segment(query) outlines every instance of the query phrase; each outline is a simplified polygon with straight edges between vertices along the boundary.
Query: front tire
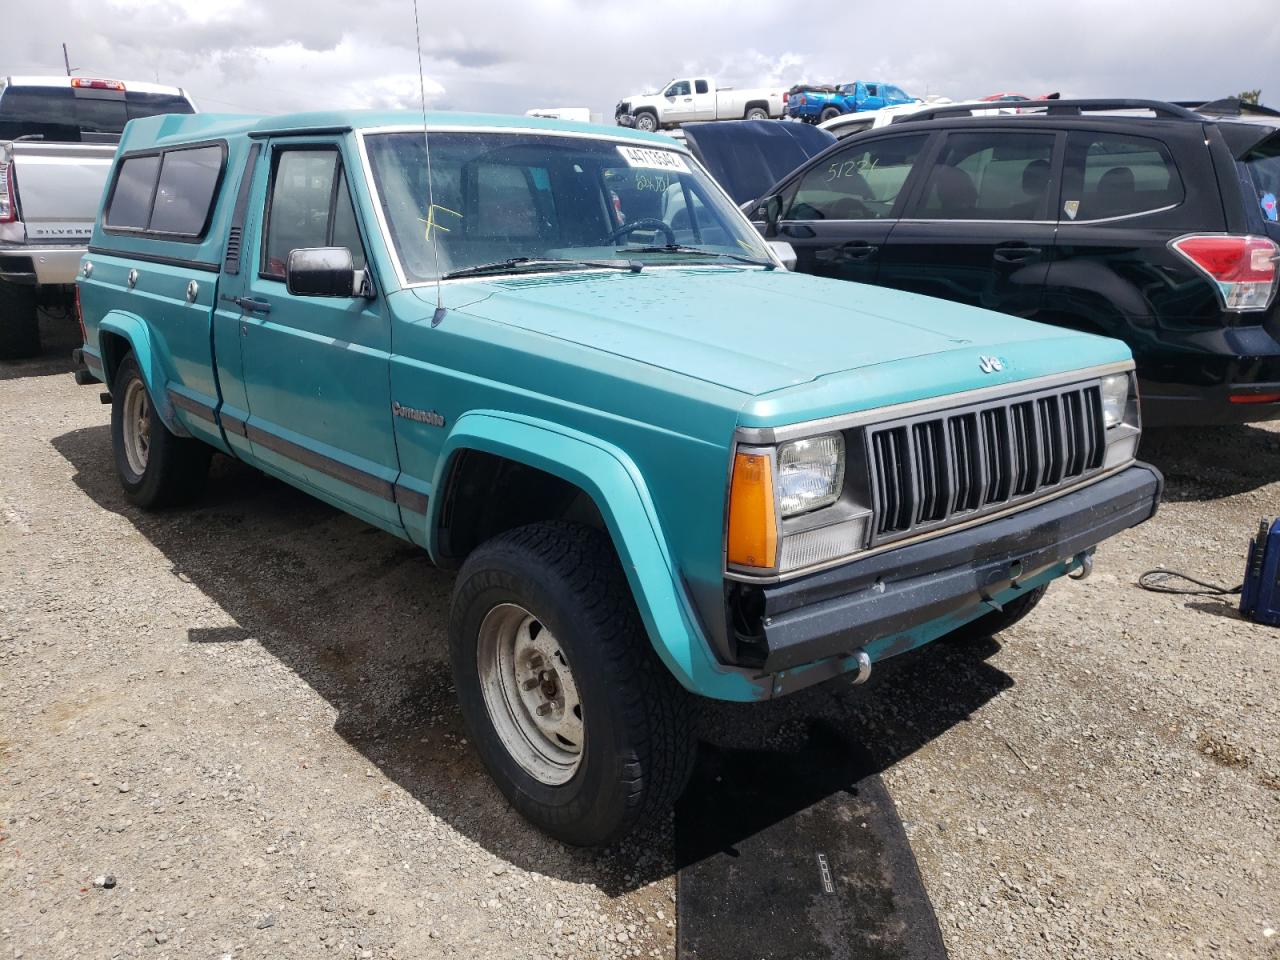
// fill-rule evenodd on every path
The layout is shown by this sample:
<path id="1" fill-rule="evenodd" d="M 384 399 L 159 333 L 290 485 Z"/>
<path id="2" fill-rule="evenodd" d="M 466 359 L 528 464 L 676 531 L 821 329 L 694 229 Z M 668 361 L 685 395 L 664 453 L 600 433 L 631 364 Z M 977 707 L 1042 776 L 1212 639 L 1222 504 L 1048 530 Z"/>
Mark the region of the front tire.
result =
<path id="1" fill-rule="evenodd" d="M 190 502 L 201 494 L 206 484 L 212 449 L 198 440 L 179 437 L 169 431 L 155 410 L 153 401 L 134 355 L 130 352 L 120 363 L 113 380 L 111 426 L 114 458 L 118 476 L 127 497 L 136 505 L 148 509 Z"/>
<path id="2" fill-rule="evenodd" d="M 582 846 L 604 846 L 669 810 L 687 782 L 695 752 L 692 701 L 654 654 L 612 544 L 602 532 L 575 523 L 538 523 L 504 533 L 478 547 L 465 562 L 456 583 L 450 618 L 450 651 L 459 704 L 479 754 L 502 793 L 532 824 L 566 843 Z"/>
<path id="3" fill-rule="evenodd" d="M 647 132 L 655 132 L 658 128 L 658 121 L 656 115 L 650 112 L 646 111 L 635 114 L 635 125 L 636 129 Z"/>
<path id="4" fill-rule="evenodd" d="M 38 307 L 35 287 L 0 281 L 0 360 L 17 360 L 37 356 L 41 350 Z"/>

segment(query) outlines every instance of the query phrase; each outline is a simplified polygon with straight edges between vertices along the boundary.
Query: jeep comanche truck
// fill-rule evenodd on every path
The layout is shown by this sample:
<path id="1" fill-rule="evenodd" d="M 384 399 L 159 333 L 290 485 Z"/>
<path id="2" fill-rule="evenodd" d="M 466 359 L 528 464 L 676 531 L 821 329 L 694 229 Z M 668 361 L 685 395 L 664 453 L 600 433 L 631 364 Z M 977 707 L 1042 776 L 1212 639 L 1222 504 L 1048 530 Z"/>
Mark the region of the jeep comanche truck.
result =
<path id="1" fill-rule="evenodd" d="M 1135 458 L 1140 432 L 1131 359 L 1124 344 L 920 296 L 790 273 L 688 152 L 665 136 L 533 118 L 430 114 L 428 151 L 421 114 L 333 112 L 262 118 L 203 115 L 134 121 L 125 129 L 80 279 L 87 366 L 109 386 L 115 467 L 128 498 L 145 509 L 190 500 L 201 490 L 212 451 L 240 459 L 425 550 L 437 564 L 458 569 L 448 630 L 458 702 L 488 771 L 518 811 L 554 836 L 579 845 L 605 844 L 670 807 L 691 769 L 696 696 L 760 702 L 839 676 L 862 681 L 877 663 L 963 628 L 994 632 L 1028 611 L 1052 579 L 1088 572 L 1095 545 L 1155 512 L 1162 478 Z"/>
<path id="2" fill-rule="evenodd" d="M 8 76 L 0 78 L 0 361 L 32 357 L 40 352 L 38 309 L 58 311 L 73 323 L 75 279 L 92 227 L 119 136 L 127 120 L 167 113 L 193 113 L 195 108 L 182 89 L 151 84 L 81 77 Z"/>

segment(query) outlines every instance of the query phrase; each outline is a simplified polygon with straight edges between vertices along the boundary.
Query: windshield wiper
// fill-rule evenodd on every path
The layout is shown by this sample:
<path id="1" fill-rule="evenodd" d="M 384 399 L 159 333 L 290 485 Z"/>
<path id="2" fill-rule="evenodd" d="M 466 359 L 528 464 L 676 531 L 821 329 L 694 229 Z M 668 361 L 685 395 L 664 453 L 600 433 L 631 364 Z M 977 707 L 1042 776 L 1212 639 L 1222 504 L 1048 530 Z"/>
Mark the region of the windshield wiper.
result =
<path id="1" fill-rule="evenodd" d="M 710 250 L 698 247 L 679 244 L 669 244 L 640 247 L 626 247 L 624 253 L 671 253 L 688 254 L 730 259 L 739 262 L 762 267 L 768 270 L 776 269 L 776 264 L 772 262 L 729 252 Z"/>
<path id="2" fill-rule="evenodd" d="M 643 268 L 643 263 L 633 260 L 602 260 L 516 257 L 493 262 L 469 266 L 445 273 L 441 279 L 448 279 L 492 273 L 510 272 L 518 268 L 549 266 L 579 266 L 609 269 L 628 270 L 638 274 Z"/>

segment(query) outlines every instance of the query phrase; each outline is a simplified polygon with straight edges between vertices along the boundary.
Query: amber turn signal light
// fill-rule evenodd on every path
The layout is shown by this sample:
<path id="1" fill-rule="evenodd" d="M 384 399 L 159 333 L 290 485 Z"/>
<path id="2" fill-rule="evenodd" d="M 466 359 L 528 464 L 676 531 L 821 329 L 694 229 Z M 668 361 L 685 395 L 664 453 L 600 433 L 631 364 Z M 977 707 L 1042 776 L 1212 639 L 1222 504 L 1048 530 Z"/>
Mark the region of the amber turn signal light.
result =
<path id="1" fill-rule="evenodd" d="M 729 563 L 740 566 L 770 569 L 776 567 L 777 547 L 777 529 L 771 459 L 767 454 L 739 452 L 735 456 L 730 493 L 727 546 L 727 558 Z"/>

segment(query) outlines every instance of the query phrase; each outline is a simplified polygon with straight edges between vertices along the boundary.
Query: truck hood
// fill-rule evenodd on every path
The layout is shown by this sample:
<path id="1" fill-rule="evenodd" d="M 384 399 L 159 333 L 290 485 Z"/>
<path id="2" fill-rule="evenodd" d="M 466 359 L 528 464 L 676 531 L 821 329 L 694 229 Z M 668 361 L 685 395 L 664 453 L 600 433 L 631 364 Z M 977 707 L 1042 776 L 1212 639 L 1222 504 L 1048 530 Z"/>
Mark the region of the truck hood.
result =
<path id="1" fill-rule="evenodd" d="M 936 354 L 961 353 L 966 377 L 986 385 L 1129 357 L 1123 344 L 915 294 L 782 271 L 717 267 L 648 267 L 642 272 L 559 273 L 444 286 L 445 304 L 482 319 L 560 339 L 758 397 L 844 371 L 860 370 Z M 1000 358 L 1003 369 L 983 378 L 979 364 L 983 354 Z M 434 305 L 434 287 L 414 288 L 423 300 Z M 1065 338 L 1078 346 L 1065 352 L 1048 344 Z M 1019 363 L 1022 354 L 1035 362 Z"/>

